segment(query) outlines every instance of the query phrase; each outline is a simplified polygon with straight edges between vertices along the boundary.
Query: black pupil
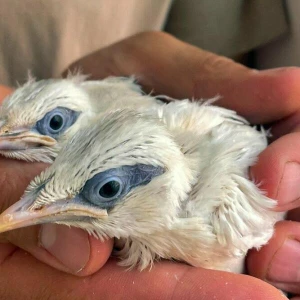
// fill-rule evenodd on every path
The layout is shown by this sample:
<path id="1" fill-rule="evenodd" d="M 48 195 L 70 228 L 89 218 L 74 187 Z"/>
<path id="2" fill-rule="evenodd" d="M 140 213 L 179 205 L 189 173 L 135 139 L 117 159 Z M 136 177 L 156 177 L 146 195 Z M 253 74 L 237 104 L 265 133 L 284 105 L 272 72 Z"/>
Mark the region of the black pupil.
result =
<path id="1" fill-rule="evenodd" d="M 58 115 L 54 115 L 51 119 L 50 121 L 50 125 L 51 129 L 56 130 L 54 131 L 61 129 L 63 125 L 63 120 L 62 116 Z"/>
<path id="2" fill-rule="evenodd" d="M 113 197 L 119 192 L 120 188 L 120 183 L 116 181 L 110 181 L 103 185 L 99 191 L 100 196 L 104 197 L 105 198 L 111 198 Z"/>

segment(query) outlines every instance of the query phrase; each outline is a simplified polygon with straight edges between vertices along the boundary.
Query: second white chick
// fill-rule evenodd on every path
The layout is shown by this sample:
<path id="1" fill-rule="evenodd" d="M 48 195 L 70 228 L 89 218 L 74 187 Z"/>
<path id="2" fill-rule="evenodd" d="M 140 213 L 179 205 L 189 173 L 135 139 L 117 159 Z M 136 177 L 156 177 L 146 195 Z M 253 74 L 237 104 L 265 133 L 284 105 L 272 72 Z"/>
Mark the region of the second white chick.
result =
<path id="1" fill-rule="evenodd" d="M 106 110 L 129 107 L 139 110 L 158 104 L 155 98 L 146 96 L 140 97 L 142 94 L 141 88 L 136 84 L 132 78 L 116 77 L 110 77 L 104 80 L 92 81 L 85 81 L 85 76 L 80 75 L 76 75 L 63 79 L 52 79 L 37 81 L 31 79 L 24 85 L 18 88 L 4 100 L 0 110 L 0 154 L 6 157 L 30 161 L 38 161 L 50 163 L 54 160 L 63 142 L 71 137 L 84 123 L 91 115 L 100 113 Z"/>

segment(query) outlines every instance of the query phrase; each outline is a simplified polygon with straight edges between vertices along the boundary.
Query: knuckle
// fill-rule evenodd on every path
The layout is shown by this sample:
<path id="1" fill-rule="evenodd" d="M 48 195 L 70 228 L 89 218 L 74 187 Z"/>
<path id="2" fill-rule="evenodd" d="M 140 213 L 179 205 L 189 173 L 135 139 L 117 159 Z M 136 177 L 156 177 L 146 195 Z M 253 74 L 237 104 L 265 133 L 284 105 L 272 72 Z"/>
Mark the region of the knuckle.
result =
<path id="1" fill-rule="evenodd" d="M 206 55 L 203 55 L 203 59 L 199 66 L 201 69 L 202 70 L 212 70 L 214 74 L 220 72 L 224 72 L 225 70 L 229 68 L 227 67 L 232 65 L 233 61 L 232 59 L 222 56 L 218 55 L 208 52 L 206 52 Z"/>

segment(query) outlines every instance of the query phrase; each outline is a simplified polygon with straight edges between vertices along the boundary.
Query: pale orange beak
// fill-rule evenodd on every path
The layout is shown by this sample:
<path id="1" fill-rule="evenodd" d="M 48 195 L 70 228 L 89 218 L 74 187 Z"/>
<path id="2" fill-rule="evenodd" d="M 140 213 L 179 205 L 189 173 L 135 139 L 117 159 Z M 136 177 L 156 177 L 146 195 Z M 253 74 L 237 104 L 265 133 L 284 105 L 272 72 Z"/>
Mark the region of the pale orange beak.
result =
<path id="1" fill-rule="evenodd" d="M 56 140 L 51 137 L 38 134 L 29 130 L 24 130 L 22 131 L 14 131 L 7 133 L 0 134 L 0 151 L 4 151 L 25 150 L 31 148 L 43 146 L 54 146 L 57 142 Z"/>
<path id="2" fill-rule="evenodd" d="M 0 216 L 0 233 L 23 227 L 45 223 L 53 223 L 67 221 L 69 222 L 74 221 L 78 221 L 88 218 L 102 218 L 107 216 L 107 211 L 102 209 L 98 209 L 92 206 L 84 205 L 78 201 L 76 197 L 73 199 L 65 199 L 56 201 L 35 210 L 32 206 L 36 198 L 31 193 L 26 195 L 20 200 L 3 212 Z"/>

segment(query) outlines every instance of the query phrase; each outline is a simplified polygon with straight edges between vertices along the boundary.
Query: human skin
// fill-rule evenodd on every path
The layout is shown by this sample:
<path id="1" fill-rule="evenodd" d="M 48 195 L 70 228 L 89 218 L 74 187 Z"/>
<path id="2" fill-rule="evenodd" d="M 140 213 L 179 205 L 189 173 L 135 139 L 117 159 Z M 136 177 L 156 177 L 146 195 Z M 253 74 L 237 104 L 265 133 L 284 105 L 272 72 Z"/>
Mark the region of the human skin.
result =
<path id="1" fill-rule="evenodd" d="M 300 68 L 285 68 L 260 72 L 246 68 L 226 58 L 209 53 L 184 43 L 164 33 L 144 33 L 127 39 L 85 57 L 70 66 L 71 70 L 78 67 L 85 73 L 92 74 L 91 78 L 103 78 L 109 75 L 135 75 L 146 90 L 152 90 L 157 94 L 165 94 L 178 98 L 204 98 L 223 95 L 218 104 L 235 110 L 253 123 L 273 123 L 274 133 L 276 140 L 261 154 L 257 163 L 250 171 L 251 177 L 256 181 L 261 183 L 261 187 L 271 197 L 278 201 L 277 210 L 291 212 L 287 215 L 292 221 L 281 221 L 276 226 L 276 232 L 270 243 L 262 248 L 259 252 L 253 251 L 248 255 L 247 265 L 249 274 L 270 282 L 274 285 L 296 294 L 300 293 L 298 266 L 300 261 L 298 240 L 300 240 L 299 205 L 300 154 L 298 150 L 300 146 L 299 130 L 300 90 L 297 83 L 300 79 Z M 191 267 L 184 264 L 164 261 L 158 262 L 151 271 L 140 272 L 136 270 L 127 272 L 116 264 L 114 258 L 107 261 L 112 248 L 112 240 L 102 243 L 79 229 L 47 224 L 42 226 L 35 226 L 9 232 L 0 237 L 4 243 L 0 244 L 0 299 L 64 299 L 68 297 L 72 299 L 102 299 L 140 298 L 149 299 L 283 299 L 279 291 L 264 281 L 245 275 L 240 275 Z M 1 192 L 0 211 L 17 201 L 30 180 L 44 168 L 44 164 L 22 162 L 0 158 L 0 188 Z M 10 91 L 3 86 L 0 90 L 0 98 Z"/>

